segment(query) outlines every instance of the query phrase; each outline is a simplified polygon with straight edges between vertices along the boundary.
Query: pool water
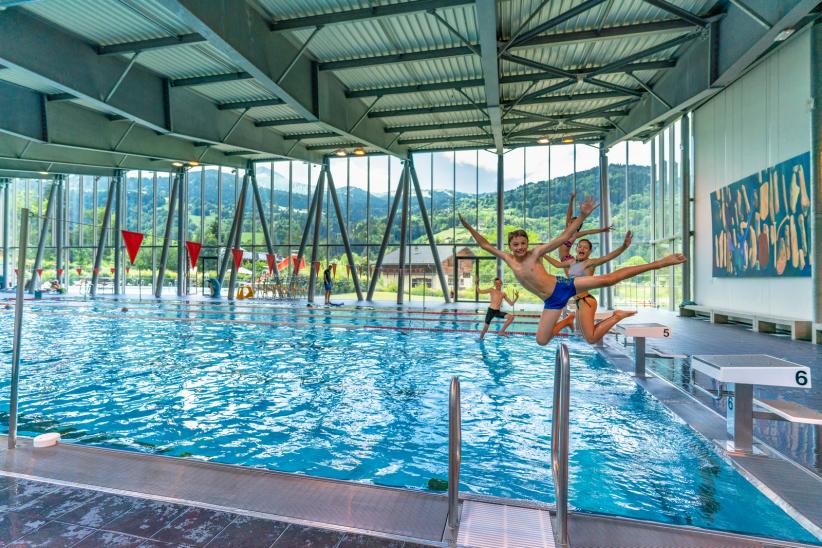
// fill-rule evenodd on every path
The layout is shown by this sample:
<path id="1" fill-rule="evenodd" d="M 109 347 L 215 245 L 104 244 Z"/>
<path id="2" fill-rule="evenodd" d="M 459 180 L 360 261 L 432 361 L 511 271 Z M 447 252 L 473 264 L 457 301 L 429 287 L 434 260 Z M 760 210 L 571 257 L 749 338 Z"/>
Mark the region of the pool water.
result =
<path id="1" fill-rule="evenodd" d="M 550 444 L 554 346 L 538 347 L 530 336 L 495 337 L 479 342 L 475 334 L 444 330 L 476 327 L 449 316 L 393 320 L 397 313 L 330 310 L 238 308 L 234 315 L 218 305 L 131 304 L 124 314 L 116 303 L 76 303 L 58 306 L 45 304 L 27 305 L 20 387 L 20 433 L 32 434 L 55 429 L 76 442 L 422 490 L 431 478 L 447 478 L 448 387 L 452 374 L 461 378 L 463 446 L 461 489 L 472 493 L 550 502 L 554 500 L 550 462 Z M 572 356 L 570 499 L 572 506 L 587 511 L 811 542 L 815 539 L 721 459 L 675 415 L 581 341 L 565 337 Z M 0 375 L 0 413 L 7 428 L 10 339 L 0 349 L 8 355 Z M 13 313 L 0 314 L 0 328 L 11 334 Z M 395 328 L 429 327 L 444 331 L 399 330 Z"/>

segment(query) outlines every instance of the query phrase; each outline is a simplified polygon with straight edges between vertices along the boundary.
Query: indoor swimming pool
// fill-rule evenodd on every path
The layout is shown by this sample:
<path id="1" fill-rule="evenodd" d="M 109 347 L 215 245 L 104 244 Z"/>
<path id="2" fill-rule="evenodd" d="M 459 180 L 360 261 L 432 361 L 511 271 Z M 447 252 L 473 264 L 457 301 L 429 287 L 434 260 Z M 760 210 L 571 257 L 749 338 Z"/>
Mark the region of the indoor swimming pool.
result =
<path id="1" fill-rule="evenodd" d="M 555 346 L 538 347 L 531 336 L 489 337 L 483 342 L 467 330 L 477 329 L 480 315 L 379 310 L 278 308 L 248 305 L 232 308 L 206 302 L 156 304 L 149 302 L 119 302 L 27 303 L 20 380 L 20 434 L 60 431 L 66 441 L 413 489 L 427 489 L 430 479 L 447 479 L 448 391 L 451 375 L 459 375 L 462 385 L 462 492 L 553 503 L 550 451 L 552 391 Z M 680 419 L 579 339 L 567 337 L 572 363 L 571 392 L 570 503 L 581 510 L 809 542 L 815 539 L 732 468 Z M 9 367 L 0 372 L 2 429 L 8 424 Z M 517 332 L 534 332 L 537 318 L 527 317 L 511 326 Z M 11 333 L 13 311 L 0 313 L 0 327 Z M 1 351 L 11 354 L 11 339 L 7 338 Z"/>

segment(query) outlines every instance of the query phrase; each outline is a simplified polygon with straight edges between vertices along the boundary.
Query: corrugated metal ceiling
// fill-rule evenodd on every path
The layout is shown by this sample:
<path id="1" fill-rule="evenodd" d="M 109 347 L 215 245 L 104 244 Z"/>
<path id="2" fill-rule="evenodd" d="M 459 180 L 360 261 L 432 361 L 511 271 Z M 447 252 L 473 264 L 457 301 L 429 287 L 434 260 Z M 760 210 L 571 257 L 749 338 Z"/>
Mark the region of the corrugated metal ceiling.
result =
<path id="1" fill-rule="evenodd" d="M 192 33 L 189 28 L 157 0 L 41 0 L 24 5 L 26 10 L 94 44 L 105 45 Z M 331 24 L 321 30 L 307 48 L 308 55 L 319 62 L 367 58 L 374 56 L 423 51 L 462 46 L 464 42 L 428 12 L 414 13 Z M 477 55 L 460 55 L 336 70 L 334 74 L 349 90 L 355 90 L 479 79 L 484 75 Z M 537 62 L 566 70 L 585 69 L 611 63 L 662 43 L 687 31 L 680 30 L 574 43 L 512 48 L 511 53 Z M 147 51 L 141 54 L 137 63 L 172 80 L 240 71 L 228 58 L 206 42 Z M 597 6 L 550 29 L 547 33 L 556 34 L 672 19 L 676 17 L 642 0 L 607 0 Z M 254 0 L 273 21 L 405 2 L 400 0 Z M 378 102 L 374 112 L 441 105 L 466 104 L 465 96 L 455 89 L 385 95 Z M 271 98 L 271 94 L 252 79 L 202 85 L 190 88 L 217 103 Z M 541 4 L 544 0 L 502 0 L 497 2 L 497 24 L 500 41 L 508 39 Z M 395 126 L 474 121 L 483 118 L 476 108 L 463 111 L 392 116 L 383 120 L 384 125 Z M 582 97 L 575 100 L 518 106 L 518 110 L 544 115 L 586 112 L 624 99 L 594 99 Z M 439 14 L 471 43 L 479 42 L 474 4 L 437 9 Z M 524 33 L 582 4 L 585 0 L 551 0 L 524 26 Z M 553 78 L 531 86 L 527 81 L 500 85 L 503 102 L 561 81 Z M 254 108 L 247 114 L 253 120 L 294 119 L 295 111 L 284 105 Z M 0 78 L 48 93 L 60 92 L 12 71 L 0 71 Z M 539 70 L 502 59 L 499 64 L 501 76 L 531 74 Z M 697 14 L 704 12 L 718 0 L 673 0 L 676 5 Z M 578 82 L 553 94 L 558 95 L 607 91 L 590 83 Z M 279 133 L 325 131 L 322 125 L 305 123 L 271 128 Z M 604 74 L 600 80 L 637 90 L 638 84 L 625 74 Z M 283 32 L 298 47 L 314 32 L 311 28 Z M 485 106 L 484 86 L 466 86 L 461 90 L 479 104 Z M 466 134 L 471 129 L 416 132 L 416 136 L 440 136 Z M 680 48 L 674 48 L 641 58 L 646 61 L 671 59 Z M 636 73 L 646 82 L 656 77 L 660 70 L 649 70 Z M 341 144 L 339 139 L 324 139 L 322 143 Z M 605 125 L 602 118 L 587 121 Z"/>

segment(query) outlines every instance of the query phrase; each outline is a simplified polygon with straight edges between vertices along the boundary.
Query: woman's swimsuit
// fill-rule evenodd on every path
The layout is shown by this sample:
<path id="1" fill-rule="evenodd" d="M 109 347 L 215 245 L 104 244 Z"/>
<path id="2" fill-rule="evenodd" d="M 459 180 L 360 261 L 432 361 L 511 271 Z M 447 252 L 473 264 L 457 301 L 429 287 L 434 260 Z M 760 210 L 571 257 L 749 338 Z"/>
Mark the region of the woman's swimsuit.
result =
<path id="1" fill-rule="evenodd" d="M 570 279 L 587 275 L 586 272 L 585 261 L 580 262 L 575 262 L 568 267 L 568 272 Z M 595 298 L 586 291 L 582 296 L 576 296 L 575 301 L 578 308 L 580 301 L 584 302 L 590 306 L 596 306 L 597 302 Z M 593 304 L 589 303 L 587 299 L 592 299 Z"/>

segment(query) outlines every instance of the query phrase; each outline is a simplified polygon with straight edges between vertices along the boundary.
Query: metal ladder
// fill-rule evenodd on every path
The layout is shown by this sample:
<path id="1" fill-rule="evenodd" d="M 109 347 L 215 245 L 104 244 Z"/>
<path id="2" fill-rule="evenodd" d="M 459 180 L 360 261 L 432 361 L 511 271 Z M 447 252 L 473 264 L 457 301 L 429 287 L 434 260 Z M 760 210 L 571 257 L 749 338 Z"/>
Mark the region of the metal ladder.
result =
<path id="1" fill-rule="evenodd" d="M 554 381 L 551 448 L 552 468 L 556 499 L 556 521 L 555 534 L 557 545 L 563 548 L 569 548 L 568 527 L 568 467 L 569 445 L 569 410 L 570 388 L 570 360 L 568 348 L 565 344 L 559 342 L 556 355 Z"/>

